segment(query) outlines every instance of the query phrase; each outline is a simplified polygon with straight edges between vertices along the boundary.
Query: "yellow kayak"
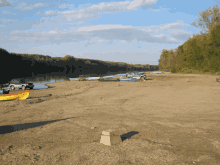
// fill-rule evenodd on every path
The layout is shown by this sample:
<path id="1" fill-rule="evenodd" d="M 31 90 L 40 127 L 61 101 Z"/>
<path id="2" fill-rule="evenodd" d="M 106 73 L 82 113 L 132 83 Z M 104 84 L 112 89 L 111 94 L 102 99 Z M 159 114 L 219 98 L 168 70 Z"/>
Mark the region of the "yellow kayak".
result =
<path id="1" fill-rule="evenodd" d="M 23 100 L 27 98 L 28 98 L 30 90 L 25 90 L 27 91 L 23 91 L 18 93 L 12 94 L 8 94 L 0 95 L 0 100 L 12 100 L 16 99 L 16 100 L 20 99 Z"/>

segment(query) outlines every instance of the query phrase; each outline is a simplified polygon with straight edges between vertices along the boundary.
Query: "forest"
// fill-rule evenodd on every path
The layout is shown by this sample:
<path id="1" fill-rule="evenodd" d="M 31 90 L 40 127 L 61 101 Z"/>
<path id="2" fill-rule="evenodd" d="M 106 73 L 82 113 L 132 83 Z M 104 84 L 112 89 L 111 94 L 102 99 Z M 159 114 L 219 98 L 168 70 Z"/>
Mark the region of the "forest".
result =
<path id="1" fill-rule="evenodd" d="M 153 65 L 145 64 L 147 65 L 133 64 L 129 64 L 122 62 L 115 62 L 98 60 L 90 59 L 76 58 L 70 55 L 67 55 L 63 57 L 51 57 L 47 55 L 30 54 L 26 54 L 10 53 L 4 49 L 0 47 L 1 65 L 0 65 L 2 76 L 1 74 L 0 84 L 4 84 L 8 83 L 12 79 L 17 78 L 21 78 L 34 79 L 38 77 L 68 77 L 72 78 L 77 77 L 81 75 L 100 76 L 115 73 L 124 73 L 130 71 L 153 71 L 159 69 L 159 65 Z"/>
<path id="2" fill-rule="evenodd" d="M 168 69 L 173 73 L 197 73 L 202 74 L 206 73 L 211 74 L 220 74 L 220 55 L 219 57 L 220 49 L 220 9 L 216 6 L 210 7 L 204 11 L 199 12 L 199 18 L 198 22 L 193 22 L 192 25 L 198 27 L 202 28 L 201 34 L 195 34 L 187 40 L 184 44 L 179 46 L 174 51 L 173 49 L 169 50 L 163 49 L 160 56 L 159 65 L 159 70 L 163 70 Z"/>

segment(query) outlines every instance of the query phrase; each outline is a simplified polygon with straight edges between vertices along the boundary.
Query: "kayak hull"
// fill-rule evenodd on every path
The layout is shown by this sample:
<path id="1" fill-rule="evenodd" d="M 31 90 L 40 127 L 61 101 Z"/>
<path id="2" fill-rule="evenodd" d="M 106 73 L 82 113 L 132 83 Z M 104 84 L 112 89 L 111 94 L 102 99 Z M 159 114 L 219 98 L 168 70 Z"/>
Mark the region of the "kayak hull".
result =
<path id="1" fill-rule="evenodd" d="M 19 99 L 23 100 L 28 98 L 29 94 L 30 91 L 28 90 L 24 91 L 18 93 L 12 94 L 8 94 L 0 95 L 0 100 L 15 100 L 16 99 L 17 100 Z"/>

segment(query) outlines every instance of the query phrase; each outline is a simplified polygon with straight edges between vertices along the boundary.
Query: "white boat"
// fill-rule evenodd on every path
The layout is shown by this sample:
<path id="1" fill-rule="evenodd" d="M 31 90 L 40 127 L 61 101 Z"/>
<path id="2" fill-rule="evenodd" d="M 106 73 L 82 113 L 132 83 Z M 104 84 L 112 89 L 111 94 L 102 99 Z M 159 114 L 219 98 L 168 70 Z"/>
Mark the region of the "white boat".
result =
<path id="1" fill-rule="evenodd" d="M 86 78 L 86 80 L 96 80 L 100 78 L 101 77 L 90 77 Z"/>
<path id="2" fill-rule="evenodd" d="M 142 78 L 140 77 L 134 77 L 132 78 L 138 79 Z"/>
<path id="3" fill-rule="evenodd" d="M 102 78 L 112 78 L 116 76 L 114 76 L 105 76 Z"/>
<path id="4" fill-rule="evenodd" d="M 120 79 L 121 82 L 129 81 L 132 82 L 136 81 L 136 78 L 128 78 L 126 79 Z"/>
<path id="5" fill-rule="evenodd" d="M 118 77 L 122 76 L 126 76 L 126 74 L 117 74 L 114 76 L 120 76 Z"/>
<path id="6" fill-rule="evenodd" d="M 70 81 L 74 81 L 75 79 L 75 81 L 79 79 L 77 78 L 70 78 Z"/>
<path id="7" fill-rule="evenodd" d="M 150 72 L 150 74 L 162 74 L 164 72 Z"/>

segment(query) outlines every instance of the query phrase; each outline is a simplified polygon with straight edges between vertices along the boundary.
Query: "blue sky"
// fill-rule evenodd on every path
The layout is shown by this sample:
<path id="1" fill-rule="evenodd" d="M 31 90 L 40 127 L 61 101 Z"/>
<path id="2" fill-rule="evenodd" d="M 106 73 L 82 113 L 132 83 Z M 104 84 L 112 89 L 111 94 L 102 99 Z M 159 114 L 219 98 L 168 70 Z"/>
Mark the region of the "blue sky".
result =
<path id="1" fill-rule="evenodd" d="M 64 1 L 60 0 L 46 0 L 42 1 L 38 0 L 0 0 L 0 47 L 5 49 L 10 52 L 19 53 L 48 55 L 54 57 L 62 57 L 66 55 L 70 55 L 79 58 L 84 58 L 97 59 L 107 61 L 123 62 L 135 64 L 146 64 L 157 65 L 162 49 L 174 49 L 181 45 L 191 36 L 198 33 L 202 30 L 189 24 L 198 19 L 198 13 L 217 4 L 220 8 L 220 1 L 218 0 L 130 0 L 68 0 Z"/>

